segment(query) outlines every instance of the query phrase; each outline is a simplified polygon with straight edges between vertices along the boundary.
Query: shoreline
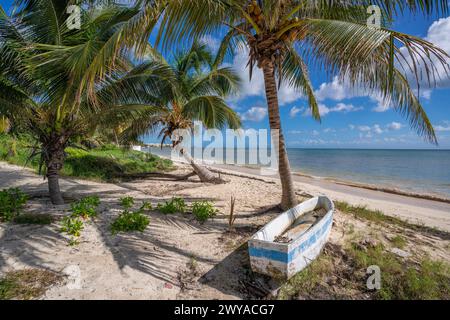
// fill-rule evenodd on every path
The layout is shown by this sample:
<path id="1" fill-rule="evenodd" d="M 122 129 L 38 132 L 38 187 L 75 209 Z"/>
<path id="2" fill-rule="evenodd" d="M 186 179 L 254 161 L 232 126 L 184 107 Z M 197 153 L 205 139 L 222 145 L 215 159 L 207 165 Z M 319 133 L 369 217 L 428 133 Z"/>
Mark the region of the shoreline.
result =
<path id="1" fill-rule="evenodd" d="M 396 188 L 391 188 L 381 185 L 368 184 L 339 179 L 330 177 L 318 177 L 293 170 L 292 175 L 295 177 L 299 177 L 313 181 L 325 181 L 333 184 L 381 192 L 396 195 L 439 202 L 450 204 L 450 199 L 442 195 L 433 193 L 421 193 L 403 190 Z M 205 162 L 203 165 L 209 168 L 213 171 L 217 171 L 218 168 L 241 174 L 246 173 L 252 175 L 252 178 L 258 177 L 279 179 L 278 176 L 264 176 L 259 173 L 260 167 L 256 166 L 252 166 L 228 164 L 217 164 Z M 181 163 L 186 164 L 186 162 L 174 160 L 167 156 L 156 154 L 158 156 L 162 158 L 171 160 L 175 163 Z M 233 173 L 227 172 L 228 175 Z"/>

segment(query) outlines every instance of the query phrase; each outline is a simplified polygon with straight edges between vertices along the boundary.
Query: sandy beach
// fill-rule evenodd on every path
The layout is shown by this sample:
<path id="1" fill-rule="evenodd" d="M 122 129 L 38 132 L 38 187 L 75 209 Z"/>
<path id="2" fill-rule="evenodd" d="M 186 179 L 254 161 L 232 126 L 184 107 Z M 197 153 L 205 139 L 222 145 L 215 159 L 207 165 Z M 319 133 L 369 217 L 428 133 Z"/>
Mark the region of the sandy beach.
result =
<path id="1" fill-rule="evenodd" d="M 244 245 L 249 237 L 263 225 L 280 213 L 276 206 L 280 196 L 279 182 L 273 178 L 254 176 L 245 173 L 221 169 L 221 176 L 229 182 L 218 186 L 201 183 L 194 177 L 184 182 L 155 174 L 152 178 L 123 183 L 111 184 L 67 178 L 61 179 L 61 186 L 66 198 L 76 199 L 88 195 L 97 194 L 101 200 L 99 217 L 85 226 L 78 246 L 69 247 L 56 222 L 47 226 L 0 224 L 0 273 L 27 268 L 45 268 L 63 274 L 75 267 L 79 271 L 80 287 L 70 287 L 66 282 L 51 287 L 41 299 L 231 299 L 262 298 L 249 270 L 248 256 Z M 334 200 L 344 200 L 350 203 L 367 205 L 393 215 L 445 230 L 450 230 L 449 204 L 411 198 L 368 190 L 320 183 L 310 183 L 296 180 L 299 197 L 326 194 Z M 145 200 L 155 204 L 173 196 L 183 197 L 189 202 L 199 199 L 207 199 L 214 202 L 219 211 L 218 216 L 202 225 L 186 214 L 164 215 L 155 211 L 150 213 L 150 226 L 142 233 L 136 232 L 128 234 L 112 235 L 108 227 L 111 221 L 120 211 L 117 199 L 125 195 L 135 197 L 136 201 Z M 67 215 L 69 206 L 53 206 L 45 196 L 46 182 L 30 170 L 1 162 L 0 167 L 0 188 L 16 186 L 33 195 L 26 208 L 27 212 L 50 213 L 60 217 Z M 338 246 L 358 234 L 378 238 L 388 243 L 399 227 L 383 227 L 355 219 L 337 211 L 329 244 Z M 450 261 L 449 240 L 447 235 L 405 231 L 408 242 L 405 251 L 416 254 L 425 254 L 439 260 Z M 231 194 L 236 197 L 236 219 L 234 231 L 229 233 L 227 217 Z M 185 165 L 179 164 L 173 175 L 180 175 L 191 171 Z M 346 232 L 351 225 L 352 234 Z"/>

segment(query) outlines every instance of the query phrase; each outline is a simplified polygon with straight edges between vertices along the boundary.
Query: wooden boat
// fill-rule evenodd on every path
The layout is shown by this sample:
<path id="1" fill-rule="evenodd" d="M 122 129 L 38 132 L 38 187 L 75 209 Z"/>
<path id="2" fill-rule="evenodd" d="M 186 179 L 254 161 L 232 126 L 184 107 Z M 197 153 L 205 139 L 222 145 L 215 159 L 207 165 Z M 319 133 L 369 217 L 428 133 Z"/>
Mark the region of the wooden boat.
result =
<path id="1" fill-rule="evenodd" d="M 289 278 L 302 270 L 318 256 L 328 239 L 332 226 L 334 210 L 334 203 L 328 198 L 323 196 L 319 196 L 306 201 L 287 211 L 281 214 L 258 231 L 248 242 L 249 253 L 252 270 L 258 273 L 265 274 L 275 278 Z"/>

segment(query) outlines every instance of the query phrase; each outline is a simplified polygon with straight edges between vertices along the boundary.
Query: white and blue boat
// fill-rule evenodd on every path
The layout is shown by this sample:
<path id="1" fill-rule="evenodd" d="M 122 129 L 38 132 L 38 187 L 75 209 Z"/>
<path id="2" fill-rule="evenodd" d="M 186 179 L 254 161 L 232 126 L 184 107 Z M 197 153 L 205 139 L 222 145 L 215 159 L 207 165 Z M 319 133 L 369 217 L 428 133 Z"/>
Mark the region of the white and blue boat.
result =
<path id="1" fill-rule="evenodd" d="M 254 272 L 268 275 L 274 278 L 288 279 L 303 269 L 310 263 L 317 258 L 328 239 L 332 227 L 334 211 L 334 204 L 330 199 L 324 196 L 319 196 L 306 201 L 283 213 L 271 221 L 260 230 L 249 240 L 248 244 L 251 267 Z"/>

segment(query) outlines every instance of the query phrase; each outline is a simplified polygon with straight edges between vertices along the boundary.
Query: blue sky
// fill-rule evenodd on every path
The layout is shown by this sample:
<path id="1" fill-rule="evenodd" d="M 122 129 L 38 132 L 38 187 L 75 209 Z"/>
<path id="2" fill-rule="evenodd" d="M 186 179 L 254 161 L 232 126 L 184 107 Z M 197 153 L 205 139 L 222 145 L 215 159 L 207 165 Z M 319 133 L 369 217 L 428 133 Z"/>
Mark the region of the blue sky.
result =
<path id="1" fill-rule="evenodd" d="M 319 99 L 322 113 L 322 123 L 317 123 L 307 113 L 307 101 L 289 87 L 280 88 L 280 109 L 283 127 L 288 147 L 317 148 L 434 148 L 450 149 L 450 79 L 444 79 L 438 83 L 439 88 L 435 88 L 421 91 L 421 101 L 437 132 L 439 147 L 434 146 L 426 142 L 409 128 L 407 120 L 394 111 L 391 106 L 384 106 L 376 97 L 356 92 L 333 78 L 329 79 L 319 70 L 314 70 L 311 75 L 316 94 Z M 245 128 L 268 128 L 268 120 L 262 75 L 258 72 L 254 73 L 253 81 L 248 82 L 248 72 L 245 68 L 247 61 L 245 51 L 226 63 L 235 67 L 244 79 L 244 84 L 240 95 L 229 100 L 230 105 L 242 116 Z M 450 17 L 425 17 L 405 15 L 396 19 L 392 29 L 424 38 L 434 43 L 450 53 Z M 208 37 L 204 40 L 214 49 L 218 46 L 218 38 Z M 6 9 L 10 8 L 12 0 L 0 0 L 0 4 Z M 151 137 L 150 141 L 157 141 Z"/>

